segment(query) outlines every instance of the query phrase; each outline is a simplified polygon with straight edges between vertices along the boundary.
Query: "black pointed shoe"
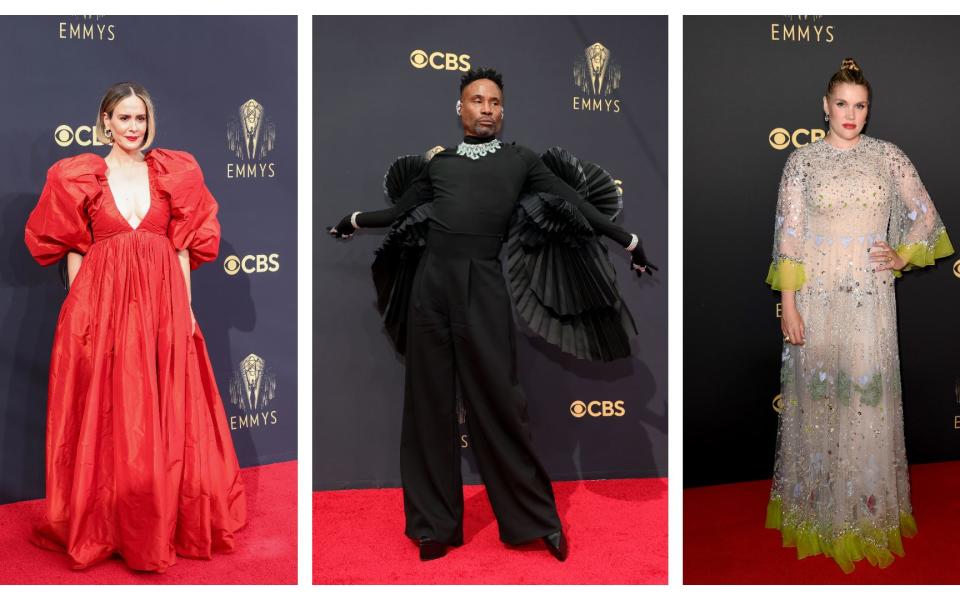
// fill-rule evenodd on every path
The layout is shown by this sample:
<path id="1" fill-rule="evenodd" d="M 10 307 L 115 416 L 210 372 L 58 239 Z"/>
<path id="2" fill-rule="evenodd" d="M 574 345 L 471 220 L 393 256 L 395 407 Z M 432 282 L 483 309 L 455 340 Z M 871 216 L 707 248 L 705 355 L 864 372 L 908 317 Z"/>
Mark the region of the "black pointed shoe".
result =
<path id="1" fill-rule="evenodd" d="M 447 549 L 447 545 L 427 537 L 422 537 L 419 539 L 420 559 L 422 561 L 427 561 L 437 559 L 443 557 L 446 553 Z"/>
<path id="2" fill-rule="evenodd" d="M 557 560 L 562 562 L 565 561 L 568 555 L 568 547 L 566 539 L 562 531 L 558 531 L 542 538 L 547 548 L 550 552 Z"/>

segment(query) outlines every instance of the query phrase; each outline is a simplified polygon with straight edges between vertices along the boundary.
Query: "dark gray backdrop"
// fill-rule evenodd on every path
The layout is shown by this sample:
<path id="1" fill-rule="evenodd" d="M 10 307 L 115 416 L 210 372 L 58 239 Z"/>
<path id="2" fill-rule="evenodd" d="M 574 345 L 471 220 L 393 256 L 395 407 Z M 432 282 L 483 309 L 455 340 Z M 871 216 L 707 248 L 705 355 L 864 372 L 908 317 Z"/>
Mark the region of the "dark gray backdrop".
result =
<path id="1" fill-rule="evenodd" d="M 808 129 L 825 129 L 821 102 L 828 80 L 847 56 L 856 58 L 874 89 L 867 134 L 900 145 L 915 164 L 956 246 L 960 238 L 956 144 L 960 115 L 953 107 L 960 93 L 960 72 L 954 67 L 960 50 L 958 18 L 779 16 L 773 17 L 687 17 L 684 21 L 684 485 L 691 486 L 769 478 L 772 472 L 777 422 L 773 401 L 779 390 L 781 339 L 777 310 L 779 295 L 763 283 L 770 263 L 778 183 L 793 142 L 783 149 L 785 130 L 801 144 L 809 141 Z M 912 464 L 960 458 L 957 387 L 960 383 L 960 315 L 956 310 L 960 280 L 953 274 L 957 254 L 927 269 L 908 272 L 896 283 L 907 455 Z"/>
<path id="2" fill-rule="evenodd" d="M 453 107 L 459 96 L 460 68 L 488 66 L 504 72 L 506 117 L 501 139 L 521 143 L 539 152 L 559 144 L 583 159 L 598 163 L 623 182 L 625 209 L 619 222 L 642 237 L 650 259 L 664 269 L 653 279 L 638 280 L 630 273 L 627 253 L 610 246 L 620 286 L 641 330 L 631 358 L 607 364 L 591 364 L 568 357 L 521 328 L 518 349 L 521 383 L 527 395 L 535 445 L 550 475 L 558 480 L 666 476 L 667 324 L 667 124 L 666 17 L 314 17 L 314 490 L 399 485 L 399 442 L 404 366 L 392 349 L 377 312 L 369 267 L 383 231 L 362 232 L 349 242 L 334 242 L 322 230 L 350 211 L 383 208 L 382 181 L 385 170 L 398 155 L 420 153 L 436 145 L 456 145 L 463 136 Z M 622 72 L 620 88 L 605 96 L 582 92 L 574 83 L 574 63 L 583 60 L 585 48 L 597 41 L 606 46 Z M 573 417 L 570 410 L 573 401 L 623 402 L 623 415 L 593 416 Z M 465 481 L 478 482 L 475 468 L 465 450 Z M 574 110 L 574 103 L 594 105 L 599 98 L 602 111 Z"/>
<path id="3" fill-rule="evenodd" d="M 135 79 L 150 91 L 156 105 L 158 134 L 153 146 L 191 151 L 203 169 L 207 185 L 219 202 L 222 237 L 219 259 L 193 272 L 193 308 L 203 330 L 242 467 L 296 458 L 296 220 L 297 144 L 296 19 L 292 17 L 0 17 L 0 114 L 6 115 L 0 127 L 0 251 L 0 415 L 0 503 L 43 497 L 45 407 L 49 359 L 58 312 L 65 296 L 56 267 L 42 268 L 32 260 L 23 242 L 24 222 L 38 199 L 48 167 L 61 158 L 91 151 L 106 156 L 108 146 L 90 146 L 90 132 L 103 90 L 116 81 Z M 252 353 L 262 359 L 268 371 L 263 376 L 276 378 L 276 395 L 266 409 L 268 425 L 250 425 L 250 416 L 231 403 L 230 382 L 242 360 Z M 263 107 L 264 120 L 274 124 L 274 150 L 257 159 L 237 158 L 227 146 L 228 131 L 234 127 L 239 107 L 252 98 Z M 252 273 L 228 274 L 223 261 L 229 256 L 267 255 L 261 262 L 269 270 L 271 253 L 278 270 L 257 272 L 257 258 L 244 261 Z M 235 178 L 236 165 L 271 164 L 274 178 Z M 65 145 L 56 143 L 54 133 L 62 124 L 61 137 Z"/>

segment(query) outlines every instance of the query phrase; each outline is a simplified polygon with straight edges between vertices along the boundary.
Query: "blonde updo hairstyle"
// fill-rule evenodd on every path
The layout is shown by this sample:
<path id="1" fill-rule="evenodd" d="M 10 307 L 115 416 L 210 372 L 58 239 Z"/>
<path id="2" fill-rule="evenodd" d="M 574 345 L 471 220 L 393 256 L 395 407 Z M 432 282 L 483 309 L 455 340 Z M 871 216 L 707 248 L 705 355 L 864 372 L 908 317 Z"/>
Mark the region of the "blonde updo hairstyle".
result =
<path id="1" fill-rule="evenodd" d="M 855 59 L 848 57 L 843 59 L 839 70 L 833 74 L 828 83 L 826 92 L 826 96 L 829 97 L 836 86 L 843 83 L 849 83 L 866 87 L 868 94 L 868 102 L 872 101 L 872 90 L 870 84 L 864 76 L 861 68 Z"/>
<path id="2" fill-rule="evenodd" d="M 104 113 L 112 118 L 115 107 L 123 100 L 131 96 L 135 96 L 142 100 L 146 108 L 147 124 L 147 130 L 140 149 L 144 150 L 150 146 L 154 139 L 156 130 L 155 123 L 155 110 L 149 93 L 140 85 L 134 82 L 118 82 L 109 87 L 102 98 L 96 120 L 95 135 L 97 140 L 104 144 L 113 144 L 112 136 L 107 135 L 103 120 Z"/>

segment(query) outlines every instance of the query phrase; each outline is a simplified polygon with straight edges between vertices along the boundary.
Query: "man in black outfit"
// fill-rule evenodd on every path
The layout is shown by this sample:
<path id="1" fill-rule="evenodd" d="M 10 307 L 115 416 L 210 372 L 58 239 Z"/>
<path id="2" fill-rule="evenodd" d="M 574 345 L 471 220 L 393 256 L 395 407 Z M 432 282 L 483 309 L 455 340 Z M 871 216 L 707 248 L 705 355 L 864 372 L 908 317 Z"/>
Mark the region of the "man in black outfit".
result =
<path id="1" fill-rule="evenodd" d="M 498 255 L 516 204 L 523 191 L 554 193 L 578 208 L 596 232 L 615 240 L 631 253 L 632 267 L 641 274 L 648 265 L 638 238 L 616 225 L 553 174 L 529 148 L 503 144 L 495 137 L 503 125 L 503 78 L 494 70 L 482 69 L 464 74 L 457 109 L 464 131 L 463 144 L 437 153 L 393 207 L 375 212 L 354 212 L 329 231 L 338 238 L 349 238 L 357 228 L 385 227 L 414 206 L 424 202 L 433 202 L 426 247 L 414 279 L 407 322 L 406 369 L 401 458 L 407 536 L 418 542 L 422 561 L 442 557 L 448 547 L 462 544 L 463 501 L 458 423 L 455 405 L 458 380 L 462 390 L 471 444 L 497 520 L 502 541 L 518 545 L 541 537 L 557 560 L 566 560 L 567 548 L 548 475 L 534 454 L 528 424 L 525 398 L 517 380 L 514 320 Z"/>

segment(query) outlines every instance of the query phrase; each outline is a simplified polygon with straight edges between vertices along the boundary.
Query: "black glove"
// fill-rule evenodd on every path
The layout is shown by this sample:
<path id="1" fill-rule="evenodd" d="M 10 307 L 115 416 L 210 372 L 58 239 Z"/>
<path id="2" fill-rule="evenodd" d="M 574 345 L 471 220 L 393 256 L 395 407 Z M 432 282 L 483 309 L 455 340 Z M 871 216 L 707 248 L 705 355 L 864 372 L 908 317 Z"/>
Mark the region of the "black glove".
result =
<path id="1" fill-rule="evenodd" d="M 634 269 L 638 277 L 641 277 L 647 269 L 658 270 L 656 266 L 648 261 L 643 250 L 642 243 L 638 241 L 637 245 L 631 252 L 631 268 Z"/>
<path id="2" fill-rule="evenodd" d="M 356 229 L 352 224 L 351 220 L 352 214 L 343 217 L 335 227 L 328 227 L 328 233 L 338 239 L 349 239 L 355 233 Z"/>

